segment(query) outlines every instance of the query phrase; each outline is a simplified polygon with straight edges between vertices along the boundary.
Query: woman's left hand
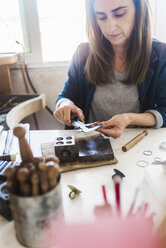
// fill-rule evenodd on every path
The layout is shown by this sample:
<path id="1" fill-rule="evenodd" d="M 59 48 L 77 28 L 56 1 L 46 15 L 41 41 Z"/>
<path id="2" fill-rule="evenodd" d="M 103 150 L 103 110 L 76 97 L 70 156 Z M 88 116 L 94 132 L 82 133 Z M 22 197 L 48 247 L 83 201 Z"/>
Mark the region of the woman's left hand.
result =
<path id="1" fill-rule="evenodd" d="M 104 122 L 100 122 L 104 125 L 102 127 L 97 130 L 104 134 L 108 136 L 110 136 L 114 138 L 116 138 L 120 137 L 123 131 L 129 124 L 129 119 L 127 114 L 118 114 L 120 115 L 116 115 L 112 117 L 112 118 L 107 121 Z"/>

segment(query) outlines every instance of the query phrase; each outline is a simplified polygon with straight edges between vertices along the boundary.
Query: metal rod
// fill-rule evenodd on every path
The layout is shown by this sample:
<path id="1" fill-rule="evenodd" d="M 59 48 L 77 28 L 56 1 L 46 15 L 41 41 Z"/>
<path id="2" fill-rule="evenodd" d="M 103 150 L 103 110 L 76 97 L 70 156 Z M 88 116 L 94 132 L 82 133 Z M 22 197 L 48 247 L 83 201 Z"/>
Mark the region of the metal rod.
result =
<path id="1" fill-rule="evenodd" d="M 13 136 L 13 130 L 11 129 L 9 130 L 8 130 L 5 143 L 5 147 L 3 152 L 3 156 L 4 155 L 10 154 L 10 150 L 12 142 Z"/>

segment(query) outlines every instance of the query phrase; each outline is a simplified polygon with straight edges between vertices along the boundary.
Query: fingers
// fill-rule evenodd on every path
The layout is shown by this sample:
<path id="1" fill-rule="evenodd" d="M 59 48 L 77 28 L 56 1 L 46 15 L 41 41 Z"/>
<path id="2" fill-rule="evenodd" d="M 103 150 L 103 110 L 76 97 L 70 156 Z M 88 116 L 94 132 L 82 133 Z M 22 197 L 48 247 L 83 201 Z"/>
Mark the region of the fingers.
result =
<path id="1" fill-rule="evenodd" d="M 116 138 L 120 137 L 125 127 L 124 123 L 124 119 L 122 117 L 124 116 L 120 115 L 117 115 L 113 117 L 107 121 L 102 122 L 103 127 L 97 130 L 108 136 L 110 136 L 114 138 Z"/>
<path id="2" fill-rule="evenodd" d="M 71 126 L 71 106 L 62 106 L 64 107 L 59 107 L 54 113 L 54 117 L 60 122 L 65 125 Z"/>
<path id="3" fill-rule="evenodd" d="M 122 133 L 120 129 L 115 126 L 116 127 L 110 127 L 108 128 L 102 127 L 97 130 L 107 136 L 109 136 L 115 138 L 115 139 L 120 137 Z"/>
<path id="4" fill-rule="evenodd" d="M 66 105 L 68 106 L 59 107 L 54 113 L 54 117 L 60 122 L 65 125 L 71 126 L 71 115 L 72 113 L 77 116 L 78 116 L 81 121 L 85 120 L 84 119 L 84 116 L 82 110 L 79 108 L 75 106 L 70 106 Z"/>
<path id="5" fill-rule="evenodd" d="M 54 115 L 55 118 L 60 122 L 65 125 L 63 115 L 64 115 L 63 111 L 64 113 L 63 108 L 60 108 L 56 110 L 53 115 Z"/>
<path id="6" fill-rule="evenodd" d="M 72 111 L 70 107 L 66 106 L 64 106 L 63 111 L 63 118 L 64 120 L 63 121 L 65 125 L 70 126 L 71 126 L 71 113 Z"/>
<path id="7" fill-rule="evenodd" d="M 101 132 L 102 133 L 107 136 L 111 136 L 112 138 L 116 139 L 120 137 L 123 131 L 122 129 L 115 125 L 114 126 L 110 126 L 110 125 L 107 127 L 106 128 L 107 124 L 106 122 L 102 122 L 103 127 L 102 125 L 102 127 L 97 129 L 97 131 Z"/>
<path id="8" fill-rule="evenodd" d="M 84 116 L 83 112 L 80 108 L 76 107 L 72 109 L 72 113 L 76 115 L 77 117 L 78 115 L 79 120 L 84 121 Z"/>
<path id="9" fill-rule="evenodd" d="M 115 123 L 116 124 L 114 120 L 112 119 L 110 119 L 107 121 L 102 122 L 103 128 L 110 128 L 114 127 Z"/>

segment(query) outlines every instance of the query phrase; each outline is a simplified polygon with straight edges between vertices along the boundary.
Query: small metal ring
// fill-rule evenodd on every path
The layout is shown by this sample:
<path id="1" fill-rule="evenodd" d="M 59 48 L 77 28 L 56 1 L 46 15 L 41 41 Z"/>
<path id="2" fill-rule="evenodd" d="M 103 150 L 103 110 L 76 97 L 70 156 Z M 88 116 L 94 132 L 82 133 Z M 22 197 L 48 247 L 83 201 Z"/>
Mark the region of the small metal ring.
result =
<path id="1" fill-rule="evenodd" d="M 161 142 L 160 146 L 159 147 L 165 150 L 166 150 L 166 142 Z"/>
<path id="2" fill-rule="evenodd" d="M 139 165 L 137 166 L 144 168 L 142 167 L 146 167 L 150 164 L 146 161 L 144 160 L 139 160 L 139 162 L 138 160 L 136 164 Z"/>
<path id="3" fill-rule="evenodd" d="M 78 196 L 77 195 L 76 191 L 74 191 L 72 190 L 69 194 L 69 198 L 73 200 L 74 199 Z"/>
<path id="4" fill-rule="evenodd" d="M 142 153 L 147 156 L 151 156 L 152 155 L 152 151 L 150 150 L 146 150 Z"/>
<path id="5" fill-rule="evenodd" d="M 156 162 L 161 162 L 161 158 L 159 157 L 155 157 L 154 160 Z"/>

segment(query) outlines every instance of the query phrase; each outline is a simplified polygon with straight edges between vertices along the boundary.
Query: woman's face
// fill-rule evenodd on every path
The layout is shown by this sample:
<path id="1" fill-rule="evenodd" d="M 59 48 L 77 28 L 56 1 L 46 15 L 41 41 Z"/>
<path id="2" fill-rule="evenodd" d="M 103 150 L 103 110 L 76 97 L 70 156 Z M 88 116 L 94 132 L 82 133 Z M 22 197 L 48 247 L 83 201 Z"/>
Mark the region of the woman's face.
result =
<path id="1" fill-rule="evenodd" d="M 135 21 L 135 6 L 133 0 L 95 0 L 94 3 L 94 11 L 96 16 L 96 20 L 104 37 L 114 46 L 125 46 L 127 43 L 134 27 Z"/>

